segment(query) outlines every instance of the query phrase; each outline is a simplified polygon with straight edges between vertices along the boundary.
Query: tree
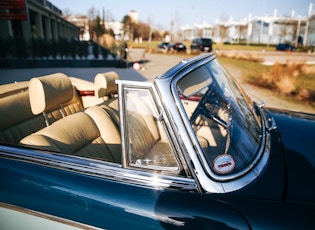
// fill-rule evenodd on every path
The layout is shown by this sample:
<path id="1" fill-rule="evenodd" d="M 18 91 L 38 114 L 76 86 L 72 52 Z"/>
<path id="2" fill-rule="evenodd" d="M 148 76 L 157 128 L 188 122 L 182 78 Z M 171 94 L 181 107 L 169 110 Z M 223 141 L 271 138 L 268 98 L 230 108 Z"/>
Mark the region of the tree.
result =
<path id="1" fill-rule="evenodd" d="M 132 39 L 133 41 L 135 28 L 135 23 L 133 22 L 131 17 L 127 15 L 125 15 L 122 21 L 123 27 L 124 35 L 127 35 L 131 41 Z"/>
<path id="2" fill-rule="evenodd" d="M 134 37 L 134 38 L 138 38 L 142 37 L 144 41 L 145 40 L 149 40 L 150 38 L 150 33 L 151 29 L 149 25 L 141 22 L 140 22 L 135 26 Z"/>
<path id="3" fill-rule="evenodd" d="M 225 42 L 226 39 L 228 35 L 228 27 L 223 24 L 220 24 L 219 27 L 219 33 L 221 41 L 221 42 Z"/>
<path id="4" fill-rule="evenodd" d="M 92 25 L 92 30 L 95 34 L 97 38 L 104 34 L 106 31 L 104 23 L 101 23 L 101 18 L 99 16 L 95 16 L 97 17 L 93 20 Z"/>

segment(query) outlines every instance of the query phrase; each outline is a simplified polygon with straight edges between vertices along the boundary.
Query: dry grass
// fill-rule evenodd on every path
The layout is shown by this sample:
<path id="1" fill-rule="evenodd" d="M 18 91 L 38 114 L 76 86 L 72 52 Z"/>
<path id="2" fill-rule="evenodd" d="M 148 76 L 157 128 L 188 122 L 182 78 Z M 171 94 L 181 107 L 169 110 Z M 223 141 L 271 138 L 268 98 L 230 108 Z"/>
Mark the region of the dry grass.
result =
<path id="1" fill-rule="evenodd" d="M 299 77 L 305 75 L 306 73 L 306 64 L 304 63 L 287 63 L 283 65 L 279 63 L 275 63 L 273 67 L 272 67 L 268 73 L 264 72 L 261 76 L 257 76 L 256 79 L 257 85 L 265 87 L 265 88 L 274 89 L 282 93 L 287 95 L 291 94 L 295 94 L 297 91 L 297 81 Z"/>
<path id="2" fill-rule="evenodd" d="M 265 72 L 255 77 L 255 84 L 259 86 L 273 90 L 285 95 L 293 96 L 300 100 L 307 101 L 315 101 L 315 92 L 311 85 L 304 85 L 300 83 L 306 81 L 307 75 L 314 75 L 315 72 L 314 69 L 308 67 L 304 62 L 300 63 L 294 63 L 288 62 L 284 65 L 279 63 L 275 63 L 268 72 Z"/>
<path id="3" fill-rule="evenodd" d="M 219 57 L 221 63 L 225 66 L 229 66 L 235 69 L 239 69 L 241 73 L 240 74 L 239 80 L 259 87 L 271 90 L 276 95 L 287 98 L 289 100 L 297 100 L 305 102 L 315 107 L 315 65 L 308 65 L 304 62 L 296 63 L 288 62 L 284 65 L 276 62 L 273 66 L 267 66 L 260 63 L 248 61 L 239 60 L 235 58 L 228 58 L 223 56 Z"/>
<path id="4" fill-rule="evenodd" d="M 256 56 L 252 53 L 243 53 L 235 52 L 227 54 L 228 53 L 222 52 L 217 52 L 217 56 L 219 57 L 223 57 L 235 59 L 244 61 L 257 62 L 261 62 L 264 60 L 261 58 Z"/>

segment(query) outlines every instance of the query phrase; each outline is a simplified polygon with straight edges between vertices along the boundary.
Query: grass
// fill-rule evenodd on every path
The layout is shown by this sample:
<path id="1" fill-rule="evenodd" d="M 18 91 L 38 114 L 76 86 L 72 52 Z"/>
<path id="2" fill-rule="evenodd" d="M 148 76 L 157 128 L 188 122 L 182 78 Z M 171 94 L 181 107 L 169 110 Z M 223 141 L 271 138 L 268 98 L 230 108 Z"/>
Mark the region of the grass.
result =
<path id="1" fill-rule="evenodd" d="M 290 99 L 296 99 L 301 101 L 305 101 L 313 103 L 315 102 L 315 68 L 307 66 L 305 63 L 288 63 L 284 65 L 277 63 L 272 66 L 266 66 L 259 63 L 248 60 L 240 60 L 236 58 L 221 56 L 219 59 L 223 66 L 226 65 L 232 66 L 237 69 L 241 70 L 242 80 L 247 83 L 271 90 L 276 94 L 283 95 Z"/>
<path id="2" fill-rule="evenodd" d="M 270 70 L 270 66 L 266 66 L 259 63 L 249 61 L 241 60 L 240 60 L 233 58 L 223 56 L 219 56 L 218 58 L 222 64 L 223 65 L 230 65 L 242 71 L 243 80 L 247 82 L 254 82 L 256 79 L 258 73 L 268 72 Z"/>

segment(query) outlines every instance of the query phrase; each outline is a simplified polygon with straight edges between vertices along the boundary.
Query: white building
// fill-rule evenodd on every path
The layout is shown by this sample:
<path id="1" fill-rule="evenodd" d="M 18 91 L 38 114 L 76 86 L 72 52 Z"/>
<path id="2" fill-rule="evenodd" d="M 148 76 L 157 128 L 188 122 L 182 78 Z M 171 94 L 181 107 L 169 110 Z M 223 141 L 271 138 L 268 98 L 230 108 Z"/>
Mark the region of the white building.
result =
<path id="1" fill-rule="evenodd" d="M 181 27 L 182 40 L 191 40 L 197 37 L 207 37 L 212 38 L 214 42 L 222 43 L 226 42 L 233 43 L 244 42 L 248 43 L 265 44 L 291 43 L 294 45 L 315 45 L 315 15 L 312 15 L 312 4 L 310 5 L 308 16 L 295 16 L 294 12 L 288 17 L 278 17 L 276 9 L 273 16 L 253 17 L 249 16 L 250 19 L 239 22 L 233 21 L 232 17 L 229 21 L 216 21 L 213 25 L 205 24 Z"/>
<path id="2" fill-rule="evenodd" d="M 128 15 L 131 19 L 133 23 L 138 24 L 138 13 L 136 11 L 132 10 L 133 11 L 130 11 Z"/>
<path id="3" fill-rule="evenodd" d="M 117 22 L 114 21 L 110 22 L 105 22 L 105 28 L 108 29 L 112 29 L 115 35 L 115 40 L 119 40 L 123 39 L 124 32 L 123 29 L 123 24 L 121 22 Z"/>

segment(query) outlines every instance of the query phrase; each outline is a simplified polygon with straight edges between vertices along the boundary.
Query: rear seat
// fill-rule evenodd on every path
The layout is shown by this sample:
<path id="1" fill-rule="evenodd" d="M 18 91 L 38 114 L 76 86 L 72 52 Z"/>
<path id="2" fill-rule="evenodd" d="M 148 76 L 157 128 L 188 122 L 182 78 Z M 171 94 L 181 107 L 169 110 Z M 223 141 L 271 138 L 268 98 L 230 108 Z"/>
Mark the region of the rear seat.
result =
<path id="1" fill-rule="evenodd" d="M 107 112 L 96 105 L 69 115 L 68 112 L 73 112 L 80 109 L 80 107 L 73 107 L 73 110 L 68 107 L 69 111 L 66 110 L 61 102 L 67 102 L 72 96 L 72 89 L 71 82 L 66 79 L 62 75 L 58 75 L 56 79 L 44 78 L 31 80 L 30 85 L 30 102 L 31 108 L 34 114 L 38 114 L 43 113 L 47 120 L 53 120 L 53 123 L 49 123 L 48 127 L 42 129 L 37 132 L 22 139 L 20 143 L 26 145 L 41 149 L 65 153 L 108 161 L 117 163 L 121 163 L 121 145 L 120 134 L 116 126 Z M 56 108 L 60 108 L 56 116 L 65 116 L 61 119 L 54 121 L 55 117 L 55 113 L 48 113 L 51 111 L 56 112 Z"/>
<path id="2" fill-rule="evenodd" d="M 97 106 L 93 106 L 83 111 L 75 113 L 57 121 L 49 126 L 35 133 L 28 136 L 21 140 L 21 144 L 27 145 L 41 149 L 72 154 L 78 156 L 83 156 L 117 163 L 121 163 L 121 143 L 119 131 L 106 112 Z"/>
<path id="3" fill-rule="evenodd" d="M 23 92 L 17 93 L 6 97 L 0 98 L 0 142 L 11 144 L 18 144 L 20 140 L 24 137 L 41 129 L 45 127 L 45 121 L 43 116 L 34 116 L 32 112 L 30 106 L 28 90 Z"/>
<path id="4" fill-rule="evenodd" d="M 75 89 L 66 75 L 58 73 L 54 74 L 32 79 L 29 84 L 29 88 L 33 92 L 31 97 L 27 86 L 23 86 L 20 91 L 15 84 L 10 88 L 14 90 L 13 92 L 0 89 L 5 92 L 0 99 L 0 117 L 1 121 L 0 126 L 0 142 L 11 144 L 18 144 L 21 139 L 45 127 L 45 118 L 41 115 L 37 115 L 39 110 L 44 107 L 48 110 L 45 114 L 48 125 L 63 117 L 63 115 L 68 115 L 84 109 L 82 103 Z M 30 97 L 37 99 L 39 104 L 33 108 L 36 115 L 33 114 L 30 103 Z"/>

